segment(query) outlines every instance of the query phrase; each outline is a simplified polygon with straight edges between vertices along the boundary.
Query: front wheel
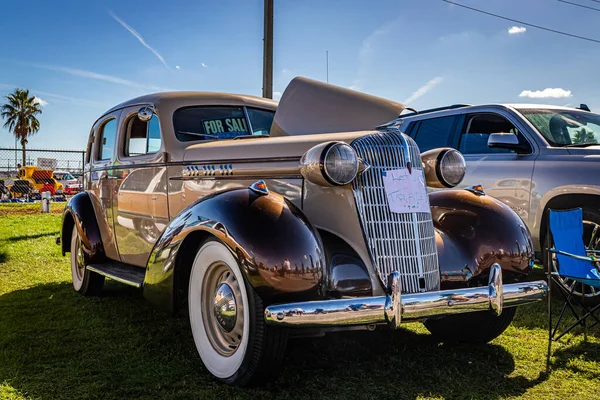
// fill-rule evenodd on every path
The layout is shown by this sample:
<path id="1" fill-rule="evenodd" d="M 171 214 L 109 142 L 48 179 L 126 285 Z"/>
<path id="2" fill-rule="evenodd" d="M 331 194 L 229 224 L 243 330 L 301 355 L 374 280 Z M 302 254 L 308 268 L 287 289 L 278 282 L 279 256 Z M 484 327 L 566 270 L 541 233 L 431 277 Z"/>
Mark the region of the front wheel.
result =
<path id="1" fill-rule="evenodd" d="M 267 326 L 264 321 L 264 308 L 260 298 L 246 281 L 236 260 L 227 247 L 217 240 L 208 240 L 201 247 L 196 256 L 192 267 L 189 284 L 188 303 L 190 323 L 195 344 L 202 361 L 211 374 L 225 383 L 246 386 L 257 384 L 272 377 L 283 359 L 287 338 L 287 331 Z"/>
<path id="2" fill-rule="evenodd" d="M 429 319 L 424 322 L 425 327 L 435 336 L 443 341 L 449 341 L 467 343 L 486 343 L 494 339 L 503 333 L 511 323 L 515 315 L 516 307 L 502 309 L 504 311 L 498 316 L 489 311 L 459 314 L 449 316 L 436 319 Z"/>

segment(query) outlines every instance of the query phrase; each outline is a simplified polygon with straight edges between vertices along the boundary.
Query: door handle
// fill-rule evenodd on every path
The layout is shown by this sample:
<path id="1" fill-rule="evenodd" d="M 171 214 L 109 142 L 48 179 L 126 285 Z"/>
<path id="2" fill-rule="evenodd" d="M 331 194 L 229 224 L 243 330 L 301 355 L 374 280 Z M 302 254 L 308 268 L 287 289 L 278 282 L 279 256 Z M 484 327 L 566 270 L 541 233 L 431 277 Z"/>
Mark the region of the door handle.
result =
<path id="1" fill-rule="evenodd" d="M 100 177 L 100 180 L 105 179 L 110 180 L 114 180 L 119 179 L 119 178 L 115 176 L 104 175 Z"/>
<path id="2" fill-rule="evenodd" d="M 157 200 L 158 197 L 157 196 L 153 196 L 152 195 L 151 200 Z"/>

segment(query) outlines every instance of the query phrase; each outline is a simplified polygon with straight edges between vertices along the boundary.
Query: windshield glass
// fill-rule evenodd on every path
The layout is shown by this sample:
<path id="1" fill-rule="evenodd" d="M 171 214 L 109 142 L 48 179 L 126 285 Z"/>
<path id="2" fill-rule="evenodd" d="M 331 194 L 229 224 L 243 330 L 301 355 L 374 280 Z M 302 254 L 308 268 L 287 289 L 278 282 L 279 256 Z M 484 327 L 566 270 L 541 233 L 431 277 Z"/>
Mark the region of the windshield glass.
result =
<path id="1" fill-rule="evenodd" d="M 193 106 L 177 109 L 173 115 L 173 122 L 177 138 L 181 141 L 192 141 L 213 140 L 232 139 L 251 135 L 258 136 L 268 136 L 273 118 L 274 112 L 272 111 L 247 108 L 249 121 L 247 121 L 243 106 Z"/>
<path id="2" fill-rule="evenodd" d="M 553 147 L 559 147 L 573 145 L 581 145 L 596 144 L 600 143 L 600 115 L 585 111 L 569 110 L 547 109 L 520 109 L 519 112 L 525 116 Z"/>

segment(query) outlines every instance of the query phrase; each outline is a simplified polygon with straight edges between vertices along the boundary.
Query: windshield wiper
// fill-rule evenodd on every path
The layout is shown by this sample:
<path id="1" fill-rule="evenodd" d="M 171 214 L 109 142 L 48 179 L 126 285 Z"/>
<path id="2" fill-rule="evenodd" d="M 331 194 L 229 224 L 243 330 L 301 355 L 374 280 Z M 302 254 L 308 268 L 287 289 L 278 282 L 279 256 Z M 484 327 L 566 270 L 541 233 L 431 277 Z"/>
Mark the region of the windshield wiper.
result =
<path id="1" fill-rule="evenodd" d="M 219 139 L 220 138 L 216 135 L 205 134 L 201 133 L 193 132 L 181 131 L 177 131 L 177 133 L 182 134 L 197 136 L 205 138 L 215 139 Z"/>
<path id="2" fill-rule="evenodd" d="M 257 138 L 262 138 L 269 137 L 269 135 L 240 135 L 235 137 L 234 140 L 239 139 Z"/>
<path id="3" fill-rule="evenodd" d="M 562 146 L 564 147 L 568 147 L 583 148 L 596 145 L 600 145 L 599 143 L 579 143 L 577 144 L 569 144 Z"/>

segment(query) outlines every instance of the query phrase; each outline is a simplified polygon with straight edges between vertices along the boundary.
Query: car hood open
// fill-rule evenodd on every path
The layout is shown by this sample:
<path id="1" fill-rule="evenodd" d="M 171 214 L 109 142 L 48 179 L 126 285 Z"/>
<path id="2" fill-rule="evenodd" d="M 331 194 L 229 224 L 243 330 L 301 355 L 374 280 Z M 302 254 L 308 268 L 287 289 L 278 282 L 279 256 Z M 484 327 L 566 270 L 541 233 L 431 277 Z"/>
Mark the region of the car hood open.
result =
<path id="1" fill-rule="evenodd" d="M 276 111 L 270 133 L 270 137 L 326 133 L 347 132 L 372 129 L 396 118 L 407 107 L 393 101 L 352 90 L 302 77 L 296 77 L 289 84 L 283 94 Z"/>

